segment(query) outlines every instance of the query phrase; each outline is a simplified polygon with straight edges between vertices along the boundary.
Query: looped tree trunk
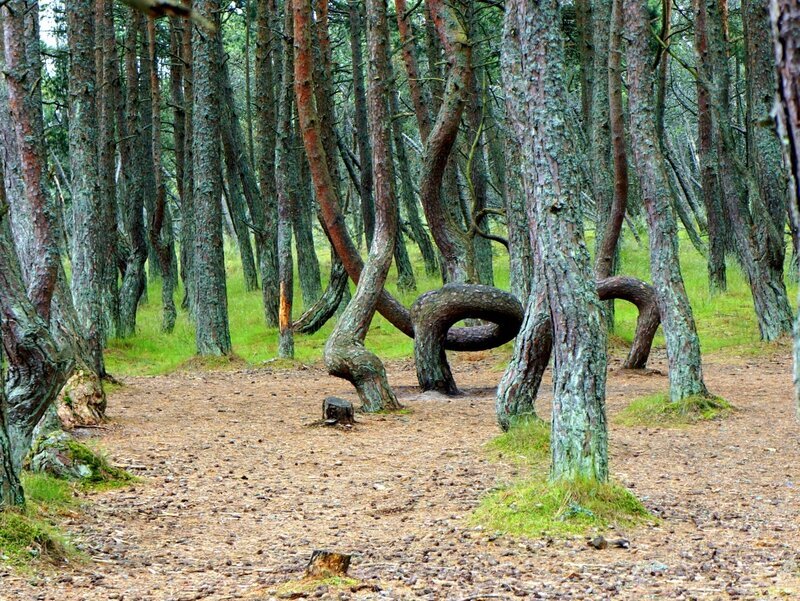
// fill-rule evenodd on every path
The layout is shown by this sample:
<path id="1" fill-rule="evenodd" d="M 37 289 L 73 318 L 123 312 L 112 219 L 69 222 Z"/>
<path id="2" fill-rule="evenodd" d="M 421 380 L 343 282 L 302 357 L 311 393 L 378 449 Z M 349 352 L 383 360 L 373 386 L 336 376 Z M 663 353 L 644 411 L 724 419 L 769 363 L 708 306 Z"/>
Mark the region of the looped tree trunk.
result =
<path id="1" fill-rule="evenodd" d="M 448 332 L 455 323 L 470 318 L 491 321 L 495 325 L 478 327 L 492 334 L 478 338 L 481 350 L 498 346 L 514 339 L 523 321 L 523 307 L 512 294 L 489 286 L 454 283 L 421 295 L 412 306 L 411 313 L 415 337 L 415 358 L 418 380 L 421 388 L 425 391 L 433 390 L 449 395 L 459 394 L 445 354 L 445 346 Z M 490 339 L 493 346 L 484 346 Z"/>
<path id="2" fill-rule="evenodd" d="M 652 286 L 636 278 L 623 276 L 615 276 L 602 279 L 597 282 L 598 297 L 602 300 L 622 299 L 636 305 L 639 313 L 634 337 L 630 351 L 623 365 L 624 369 L 645 369 L 652 345 L 653 338 L 660 324 L 660 315 L 656 300 L 655 292 Z"/>

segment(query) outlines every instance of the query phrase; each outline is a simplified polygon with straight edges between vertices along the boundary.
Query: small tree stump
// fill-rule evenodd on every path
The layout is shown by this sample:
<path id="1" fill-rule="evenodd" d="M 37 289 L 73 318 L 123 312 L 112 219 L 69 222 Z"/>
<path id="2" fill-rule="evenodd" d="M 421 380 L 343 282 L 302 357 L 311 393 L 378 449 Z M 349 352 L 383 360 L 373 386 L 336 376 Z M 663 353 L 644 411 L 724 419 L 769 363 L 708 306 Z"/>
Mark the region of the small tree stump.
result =
<path id="1" fill-rule="evenodd" d="M 346 577 L 350 565 L 351 555 L 337 553 L 324 550 L 314 550 L 305 571 L 305 577 L 311 579 L 323 579 L 337 576 L 342 577 Z"/>
<path id="2" fill-rule="evenodd" d="M 323 402 L 323 418 L 326 425 L 336 425 L 334 424 L 350 425 L 355 424 L 354 413 L 354 408 L 351 402 L 337 397 L 327 397 Z"/>

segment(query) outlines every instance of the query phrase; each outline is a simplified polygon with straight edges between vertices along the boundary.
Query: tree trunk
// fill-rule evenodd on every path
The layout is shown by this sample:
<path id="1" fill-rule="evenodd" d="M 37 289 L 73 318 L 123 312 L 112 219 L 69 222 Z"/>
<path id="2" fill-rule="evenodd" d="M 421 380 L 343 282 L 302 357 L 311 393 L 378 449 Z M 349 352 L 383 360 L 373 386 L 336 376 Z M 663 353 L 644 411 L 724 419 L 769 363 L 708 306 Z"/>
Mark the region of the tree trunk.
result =
<path id="1" fill-rule="evenodd" d="M 297 172 L 294 163 L 294 153 L 291 147 L 292 135 L 293 83 L 293 67 L 291 38 L 287 35 L 284 39 L 284 57 L 279 100 L 277 148 L 278 167 L 277 174 L 278 212 L 279 307 L 279 334 L 278 357 L 294 359 L 294 342 L 292 324 L 293 287 L 292 232 L 292 218 L 297 190 Z M 292 5 L 288 1 L 285 8 L 284 31 L 288 34 L 292 28 Z"/>
<path id="2" fill-rule="evenodd" d="M 378 357 L 367 350 L 363 343 L 391 262 L 395 236 L 397 211 L 391 185 L 392 172 L 389 152 L 390 136 L 389 131 L 388 96 L 385 89 L 388 57 L 388 33 L 385 4 L 380 0 L 367 0 L 367 33 L 369 61 L 368 115 L 371 123 L 371 141 L 373 149 L 373 169 L 375 178 L 376 216 L 375 238 L 354 295 L 326 343 L 324 357 L 330 374 L 348 379 L 355 385 L 365 411 L 399 408 L 399 404 L 388 384 L 383 366 Z M 307 0 L 294 0 L 295 88 L 302 133 L 317 196 L 323 207 L 339 207 L 323 149 L 320 126 L 312 98 L 312 58 L 310 32 L 311 7 Z"/>
<path id="3" fill-rule="evenodd" d="M 776 112 L 785 166 L 788 172 L 790 214 L 796 228 L 800 228 L 800 88 L 796 85 L 800 78 L 800 3 L 796 0 L 774 0 L 771 4 L 771 21 L 777 72 Z M 796 322 L 794 333 L 794 375 L 797 415 L 800 420 L 800 322 Z"/>
<path id="4" fill-rule="evenodd" d="M 657 139 L 652 105 L 653 83 L 648 63 L 649 20 L 645 0 L 624 0 L 625 23 L 629 41 L 627 54 L 632 148 L 650 232 L 650 254 L 651 272 L 665 335 L 669 365 L 670 397 L 675 402 L 692 395 L 708 394 L 703 379 L 699 344 L 691 308 L 685 289 L 679 263 L 677 228 L 670 199 L 665 165 Z"/>
<path id="5" fill-rule="evenodd" d="M 360 0 L 349 0 L 348 5 L 350 44 L 352 59 L 354 119 L 359 152 L 360 178 L 358 189 L 360 198 L 360 205 L 363 224 L 368 248 L 371 244 L 374 236 L 375 218 L 375 209 L 372 195 L 373 181 L 373 175 L 371 163 L 371 152 L 367 119 L 366 96 L 362 74 L 363 64 L 361 45 L 363 26 L 363 17 L 361 12 L 363 4 Z"/>
<path id="6" fill-rule="evenodd" d="M 129 337 L 135 335 L 137 311 L 145 286 L 145 262 L 147 258 L 147 249 L 145 238 L 143 210 L 144 194 L 142 175 L 143 171 L 139 166 L 144 164 L 143 144 L 143 133 L 139 113 L 139 73 L 137 63 L 138 36 L 142 30 L 142 16 L 131 10 L 127 26 L 124 56 L 125 63 L 126 93 L 124 107 L 125 119 L 120 122 L 124 124 L 126 135 L 122 138 L 121 153 L 122 160 L 123 190 L 121 196 L 121 210 L 127 246 L 126 264 L 120 291 L 120 337 Z"/>
<path id="7" fill-rule="evenodd" d="M 181 243 L 182 275 L 184 286 L 184 298 L 181 304 L 183 308 L 188 310 L 191 316 L 194 317 L 194 308 L 195 288 L 193 272 L 194 234 L 194 209 L 193 192 L 194 187 L 193 154 L 193 87 L 192 26 L 187 23 L 182 32 L 181 47 L 181 60 L 183 67 L 183 95 L 184 117 L 183 169 L 181 203 L 181 226 L 180 233 Z"/>
<path id="8" fill-rule="evenodd" d="M 607 431 L 605 413 L 605 386 L 606 374 L 605 335 L 597 292 L 591 276 L 590 259 L 585 247 L 577 198 L 577 170 L 565 128 L 567 109 L 565 83 L 563 77 L 564 51 L 559 24 L 558 3 L 554 0 L 543 0 L 535 5 L 524 0 L 511 0 L 506 6 L 505 28 L 506 44 L 518 41 L 522 59 L 521 79 L 505 86 L 526 89 L 527 104 L 513 107 L 511 121 L 522 150 L 522 166 L 528 215 L 536 242 L 536 251 L 546 288 L 553 323 L 554 389 L 551 441 L 552 460 L 550 477 L 553 481 L 585 479 L 603 482 L 608 479 Z"/>
<path id="9" fill-rule="evenodd" d="M 773 256 L 775 247 L 783 244 L 783 215 L 779 224 L 775 223 L 758 187 L 755 175 L 747 166 L 741 164 L 737 154 L 733 135 L 729 96 L 730 77 L 727 66 L 727 38 L 719 0 L 706 0 L 707 37 L 713 80 L 709 82 L 713 130 L 716 140 L 719 159 L 722 196 L 731 220 L 731 226 L 741 264 L 749 282 L 762 339 L 771 341 L 790 331 L 792 327 L 792 314 L 783 280 L 782 265 Z"/>
<path id="10" fill-rule="evenodd" d="M 118 336 L 119 325 L 119 301 L 117 257 L 118 249 L 117 237 L 116 156 L 115 119 L 120 86 L 119 58 L 116 45 L 113 0 L 96 0 L 97 20 L 96 34 L 97 46 L 98 93 L 97 97 L 99 138 L 99 187 L 102 216 L 101 238 L 100 243 L 102 250 L 100 259 L 103 271 L 101 281 L 104 322 L 102 330 L 106 339 Z"/>
<path id="11" fill-rule="evenodd" d="M 67 32 L 70 57 L 69 68 L 69 148 L 72 183 L 71 195 L 73 206 L 74 235 L 71 256 L 72 277 L 71 282 L 73 301 L 79 316 L 80 326 L 90 345 L 94 371 L 103 373 L 104 317 L 102 300 L 104 270 L 102 261 L 107 249 L 102 248 L 103 226 L 101 197 L 98 185 L 98 147 L 97 108 L 95 100 L 96 71 L 94 22 L 95 9 L 93 0 L 74 0 L 67 12 Z"/>
<path id="12" fill-rule="evenodd" d="M 275 90 L 276 77 L 273 54 L 280 54 L 280 44 L 276 43 L 276 34 L 273 30 L 273 23 L 279 20 L 275 14 L 276 9 L 274 0 L 266 0 L 257 2 L 257 29 L 255 67 L 256 132 L 258 140 L 256 151 L 260 190 L 263 206 L 263 212 L 251 206 L 251 214 L 256 222 L 256 243 L 259 253 L 263 304 L 266 324 L 272 327 L 278 326 L 279 291 L 278 286 L 277 229 L 277 197 L 275 168 L 277 120 Z"/>
<path id="13" fill-rule="evenodd" d="M 319 260 L 316 252 L 313 231 L 313 223 L 316 212 L 306 158 L 302 148 L 302 142 L 295 123 L 291 144 L 294 151 L 294 162 L 299 178 L 296 182 L 296 195 L 294 204 L 293 225 L 297 255 L 297 265 L 301 295 L 305 309 L 310 309 L 323 296 Z"/>
<path id="14" fill-rule="evenodd" d="M 445 185 L 448 194 L 446 198 L 442 198 L 442 187 L 449 159 L 457 136 L 462 114 L 467 102 L 469 86 L 472 73 L 470 64 L 471 48 L 468 42 L 466 30 L 453 9 L 439 0 L 428 0 L 427 4 L 446 49 L 450 66 L 444 98 L 436 121 L 426 142 L 420 177 L 420 193 L 425 214 L 436 244 L 443 257 L 448 283 L 464 282 L 468 280 L 469 266 L 467 240 L 445 208 L 458 206 L 457 186 Z"/>
<path id="15" fill-rule="evenodd" d="M 346 271 L 341 261 L 332 249 L 331 271 L 327 288 L 315 304 L 310 307 L 293 323 L 292 327 L 295 332 L 303 334 L 312 334 L 319 330 L 326 322 L 334 316 L 342 301 L 349 279 Z"/>
<path id="16" fill-rule="evenodd" d="M 708 262 L 709 288 L 712 294 L 724 292 L 727 288 L 725 253 L 726 220 L 722 208 L 718 180 L 718 159 L 714 147 L 709 91 L 706 85 L 712 78 L 708 49 L 708 43 L 706 31 L 706 7 L 705 0 L 695 0 L 695 16 L 694 43 L 697 60 L 699 78 L 697 84 L 698 125 L 697 148 L 701 174 L 701 192 L 705 208 L 708 226 Z"/>
<path id="17" fill-rule="evenodd" d="M 174 300 L 174 290 L 175 286 L 172 243 L 173 237 L 171 217 L 167 206 L 166 191 L 162 170 L 160 81 L 158 73 L 156 27 L 155 19 L 151 17 L 148 20 L 148 49 L 150 62 L 152 66 L 150 73 L 151 82 L 152 142 L 153 170 L 155 181 L 156 197 L 150 218 L 149 231 L 150 242 L 159 262 L 162 279 L 162 319 L 161 330 L 169 334 L 173 331 L 177 315 Z"/>
<path id="18" fill-rule="evenodd" d="M 193 27 L 193 110 L 194 214 L 195 232 L 193 266 L 195 280 L 196 338 L 197 352 L 202 355 L 226 355 L 232 352 L 228 322 L 225 272 L 222 235 L 221 192 L 221 169 L 219 115 L 220 109 L 216 53 L 214 36 L 202 28 Z M 193 8 L 208 19 L 219 9 L 218 0 L 197 0 Z"/>

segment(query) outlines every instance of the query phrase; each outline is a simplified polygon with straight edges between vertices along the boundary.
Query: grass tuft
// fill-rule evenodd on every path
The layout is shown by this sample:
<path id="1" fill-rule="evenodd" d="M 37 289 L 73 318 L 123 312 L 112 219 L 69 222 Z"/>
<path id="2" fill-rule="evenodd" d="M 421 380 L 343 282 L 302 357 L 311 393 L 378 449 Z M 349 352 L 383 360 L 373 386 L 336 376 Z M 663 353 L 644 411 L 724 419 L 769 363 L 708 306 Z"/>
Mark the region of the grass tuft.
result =
<path id="1" fill-rule="evenodd" d="M 284 583 L 277 587 L 273 592 L 279 597 L 289 597 L 293 595 L 306 595 L 314 593 L 321 587 L 325 587 L 329 589 L 348 589 L 359 584 L 359 580 L 350 577 L 334 576 L 322 579 L 315 579 L 305 578 Z"/>
<path id="2" fill-rule="evenodd" d="M 545 466 L 549 460 L 550 438 L 549 424 L 537 417 L 531 417 L 512 424 L 508 431 L 490 441 L 487 446 L 493 456 L 497 459 L 507 459 L 514 462 L 532 465 Z"/>
<path id="3" fill-rule="evenodd" d="M 75 499 L 73 487 L 68 481 L 45 474 L 25 471 L 22 475 L 22 484 L 27 503 L 32 503 L 41 510 L 51 514 L 74 507 L 77 503 Z"/>
<path id="4" fill-rule="evenodd" d="M 670 402 L 668 393 L 660 393 L 633 400 L 617 417 L 615 421 L 623 426 L 634 426 L 658 428 L 675 428 L 684 427 L 702 421 L 708 421 L 724 417 L 734 411 L 734 407 L 722 398 L 714 396 L 695 395 L 676 402 Z"/>
<path id="5" fill-rule="evenodd" d="M 34 562 L 43 561 L 56 564 L 64 562 L 77 553 L 64 536 L 51 524 L 35 510 L 28 509 L 22 510 L 7 509 L 0 512 L 0 560 L 15 567 L 24 569 L 30 567 Z"/>
<path id="6" fill-rule="evenodd" d="M 528 536 L 583 534 L 591 530 L 633 526 L 650 521 L 654 518 L 633 494 L 616 483 L 600 483 L 583 480 L 553 483 L 548 480 L 550 457 L 550 425 L 538 418 L 528 418 L 515 423 L 510 429 L 487 444 L 488 451 L 496 458 L 527 466 L 530 470 L 527 478 L 492 492 L 483 499 L 471 518 L 472 522 L 504 534 Z"/>
<path id="7" fill-rule="evenodd" d="M 600 483 L 580 480 L 567 483 L 551 483 L 541 473 L 532 479 L 517 483 L 492 493 L 483 500 L 473 515 L 473 520 L 489 529 L 505 534 L 534 537 L 553 535 L 585 534 L 592 530 L 601 529 L 631 527 L 651 521 L 653 517 L 635 496 L 625 488 L 615 483 Z"/>

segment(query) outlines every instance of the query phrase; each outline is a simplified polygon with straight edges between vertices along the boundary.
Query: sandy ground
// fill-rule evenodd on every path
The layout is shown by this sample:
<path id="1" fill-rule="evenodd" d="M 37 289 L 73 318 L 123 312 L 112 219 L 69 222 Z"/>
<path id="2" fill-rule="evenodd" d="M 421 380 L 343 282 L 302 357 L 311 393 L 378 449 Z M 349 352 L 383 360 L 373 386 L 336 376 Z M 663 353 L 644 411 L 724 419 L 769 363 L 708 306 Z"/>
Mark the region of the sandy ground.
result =
<path id="1" fill-rule="evenodd" d="M 326 394 L 355 397 L 348 385 L 315 368 L 293 371 L 265 369 L 130 379 L 109 403 L 110 429 L 98 434 L 117 464 L 129 465 L 144 481 L 133 487 L 92 495 L 84 513 L 64 524 L 93 559 L 89 564 L 34 577 L 0 573 L 0 600 L 171 600 L 272 599 L 275 586 L 300 575 L 313 549 L 325 548 L 354 554 L 351 574 L 365 585 L 360 591 L 315 589 L 313 599 L 709 599 L 800 598 L 800 428 L 793 415 L 789 357 L 720 360 L 706 364 L 708 386 L 741 409 L 732 418 L 675 431 L 614 426 L 613 415 L 634 398 L 667 388 L 666 376 L 611 372 L 608 387 L 613 474 L 661 518 L 660 524 L 622 533 L 631 540 L 631 549 L 592 550 L 583 538 L 556 541 L 500 537 L 470 525 L 467 520 L 483 493 L 519 475 L 515 466 L 489 460 L 483 445 L 498 433 L 493 416 L 493 388 L 501 374 L 491 367 L 497 359 L 473 354 L 455 364 L 456 379 L 467 394 L 454 400 L 419 395 L 410 363 L 391 364 L 388 371 L 401 399 L 414 412 L 408 415 L 361 416 L 354 430 L 311 427 Z M 656 354 L 651 367 L 665 371 L 663 356 Z M 546 408 L 550 397 L 545 391 L 539 405 Z"/>

